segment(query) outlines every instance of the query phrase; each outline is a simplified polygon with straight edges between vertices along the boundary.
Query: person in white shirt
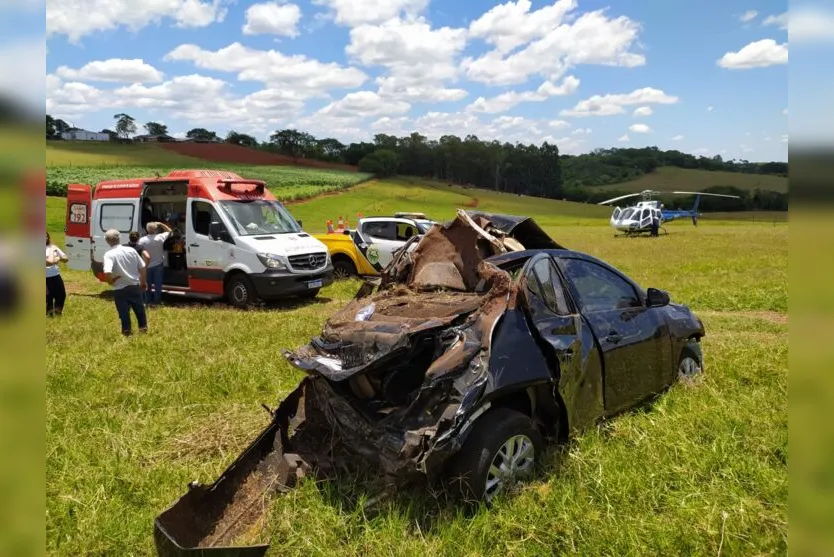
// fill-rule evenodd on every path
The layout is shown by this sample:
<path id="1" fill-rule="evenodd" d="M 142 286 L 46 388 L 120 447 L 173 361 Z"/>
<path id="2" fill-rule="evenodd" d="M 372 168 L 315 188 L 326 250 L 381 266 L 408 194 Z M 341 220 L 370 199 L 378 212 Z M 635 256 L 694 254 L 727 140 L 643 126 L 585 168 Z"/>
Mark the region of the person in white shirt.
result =
<path id="1" fill-rule="evenodd" d="M 159 222 L 147 223 L 146 230 L 148 234 L 139 240 L 138 246 L 145 250 L 149 255 L 150 259 L 147 263 L 147 279 L 148 285 L 146 297 L 146 301 L 149 306 L 161 304 L 164 261 L 164 243 L 168 238 L 171 233 L 171 228 L 164 224 Z"/>
<path id="2" fill-rule="evenodd" d="M 49 317 L 62 315 L 62 313 L 66 298 L 66 293 L 65 286 L 60 273 L 59 263 L 68 261 L 66 254 L 57 246 L 52 244 L 50 235 L 47 231 L 46 236 L 46 313 Z"/>
<path id="3" fill-rule="evenodd" d="M 120 244 L 120 234 L 118 230 L 110 229 L 105 232 L 105 240 L 111 248 L 104 254 L 103 267 L 106 282 L 114 289 L 114 300 L 121 324 L 123 335 L 127 336 L 132 333 L 132 326 L 130 313 L 131 309 L 136 316 L 139 332 L 147 332 L 147 319 L 142 294 L 147 285 L 146 276 L 146 264 L 135 248 Z"/>

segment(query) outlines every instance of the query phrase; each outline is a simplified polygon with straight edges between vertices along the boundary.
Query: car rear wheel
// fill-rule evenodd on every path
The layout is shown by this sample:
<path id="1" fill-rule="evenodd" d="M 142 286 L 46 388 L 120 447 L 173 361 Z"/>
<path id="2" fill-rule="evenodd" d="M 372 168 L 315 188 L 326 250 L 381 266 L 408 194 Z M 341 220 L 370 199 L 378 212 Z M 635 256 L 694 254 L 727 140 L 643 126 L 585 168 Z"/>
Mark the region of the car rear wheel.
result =
<path id="1" fill-rule="evenodd" d="M 248 307 L 256 300 L 256 295 L 252 281 L 244 274 L 240 273 L 232 276 L 228 281 L 226 285 L 226 297 L 228 302 L 235 307 L 243 309 Z"/>
<path id="2" fill-rule="evenodd" d="M 351 261 L 343 258 L 333 261 L 334 273 L 334 280 L 341 280 L 346 279 L 357 274 L 355 267 Z"/>
<path id="3" fill-rule="evenodd" d="M 696 376 L 702 372 L 702 361 L 699 355 L 700 351 L 696 341 L 691 341 L 683 348 L 678 367 L 678 374 L 680 378 L 690 379 Z"/>
<path id="4" fill-rule="evenodd" d="M 450 478 L 466 500 L 483 500 L 489 503 L 498 494 L 505 491 L 518 482 L 530 478 L 533 473 L 536 461 L 543 449 L 543 439 L 532 420 L 520 412 L 505 408 L 498 408 L 488 412 L 475 422 L 474 428 L 450 466 Z"/>

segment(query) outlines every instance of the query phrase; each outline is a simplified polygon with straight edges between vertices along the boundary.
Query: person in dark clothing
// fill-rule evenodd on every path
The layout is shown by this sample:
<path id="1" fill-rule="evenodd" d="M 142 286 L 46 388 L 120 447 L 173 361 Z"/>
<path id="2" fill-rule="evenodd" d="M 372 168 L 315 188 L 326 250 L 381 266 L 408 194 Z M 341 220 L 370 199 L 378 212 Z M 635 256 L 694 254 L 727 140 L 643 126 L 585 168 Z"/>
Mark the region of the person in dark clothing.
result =
<path id="1" fill-rule="evenodd" d="M 152 205 L 149 199 L 145 198 L 143 202 L 141 217 L 141 230 L 146 230 L 147 223 L 155 222 L 159 219 L 154 215 Z"/>
<path id="2" fill-rule="evenodd" d="M 658 215 L 655 213 L 652 214 L 651 233 L 651 237 L 657 237 L 659 234 L 659 229 L 660 221 Z"/>
<path id="3" fill-rule="evenodd" d="M 150 255 L 143 247 L 138 244 L 140 237 L 139 233 L 136 231 L 134 231 L 129 234 L 129 241 L 127 246 L 135 249 L 139 255 L 140 255 L 147 265 L 150 259 Z"/>

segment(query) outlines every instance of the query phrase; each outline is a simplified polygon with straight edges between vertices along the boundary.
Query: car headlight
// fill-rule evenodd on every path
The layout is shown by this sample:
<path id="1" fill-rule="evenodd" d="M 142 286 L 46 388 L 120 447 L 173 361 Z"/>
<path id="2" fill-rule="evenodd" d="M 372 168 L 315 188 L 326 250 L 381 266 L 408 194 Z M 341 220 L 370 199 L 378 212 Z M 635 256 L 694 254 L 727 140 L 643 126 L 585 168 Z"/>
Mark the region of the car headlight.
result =
<path id="1" fill-rule="evenodd" d="M 261 262 L 267 269 L 274 270 L 288 270 L 287 262 L 284 257 L 277 255 L 265 253 L 259 253 L 257 256 Z"/>

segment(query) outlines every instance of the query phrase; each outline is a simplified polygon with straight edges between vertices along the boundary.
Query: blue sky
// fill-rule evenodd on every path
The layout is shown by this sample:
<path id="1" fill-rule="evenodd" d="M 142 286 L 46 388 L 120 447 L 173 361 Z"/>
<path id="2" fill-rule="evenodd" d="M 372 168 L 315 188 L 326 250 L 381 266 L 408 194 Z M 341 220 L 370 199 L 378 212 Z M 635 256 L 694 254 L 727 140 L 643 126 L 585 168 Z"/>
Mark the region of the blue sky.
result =
<path id="1" fill-rule="evenodd" d="M 563 152 L 578 153 L 601 147 L 654 145 L 694 153 L 752 160 L 787 160 L 788 108 L 787 27 L 778 17 L 787 11 L 786 1 L 676 1 L 605 2 L 594 0 L 520 0 L 516 2 L 431 0 L 302 0 L 267 2 L 208 0 L 163 0 L 145 4 L 123 0 L 51 0 L 47 8 L 46 112 L 93 131 L 112 126 L 115 112 L 128 112 L 141 123 L 151 120 L 166 123 L 170 132 L 181 134 L 193 127 L 206 127 L 224 135 L 230 128 L 265 138 L 274 130 L 292 126 L 320 137 L 334 136 L 345 142 L 368 139 L 378 132 L 406 134 L 416 130 L 432 138 L 448 133 L 523 142 L 555 141 Z"/>

